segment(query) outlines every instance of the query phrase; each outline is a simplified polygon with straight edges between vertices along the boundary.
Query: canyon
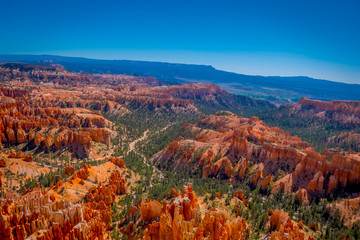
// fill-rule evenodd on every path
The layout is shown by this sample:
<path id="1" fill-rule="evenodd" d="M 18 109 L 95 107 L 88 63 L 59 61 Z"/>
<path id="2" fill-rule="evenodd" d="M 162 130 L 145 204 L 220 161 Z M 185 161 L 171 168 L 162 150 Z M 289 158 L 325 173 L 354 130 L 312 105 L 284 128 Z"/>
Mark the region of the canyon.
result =
<path id="1" fill-rule="evenodd" d="M 277 107 L 267 101 L 231 94 L 216 85 L 208 83 L 192 83 L 172 84 L 154 77 L 119 74 L 75 72 L 66 69 L 55 61 L 47 66 L 17 63 L 0 63 L 0 239 L 195 239 L 330 239 L 328 232 L 332 232 L 334 237 L 353 239 L 359 229 L 360 165 L 360 153 L 352 148 L 342 148 L 339 142 L 357 144 L 360 104 L 356 101 L 322 101 L 303 98 L 294 104 Z M 264 114 L 272 117 L 283 120 L 307 117 L 335 122 L 344 128 L 325 139 L 332 147 L 318 151 L 312 143 L 268 123 Z"/>

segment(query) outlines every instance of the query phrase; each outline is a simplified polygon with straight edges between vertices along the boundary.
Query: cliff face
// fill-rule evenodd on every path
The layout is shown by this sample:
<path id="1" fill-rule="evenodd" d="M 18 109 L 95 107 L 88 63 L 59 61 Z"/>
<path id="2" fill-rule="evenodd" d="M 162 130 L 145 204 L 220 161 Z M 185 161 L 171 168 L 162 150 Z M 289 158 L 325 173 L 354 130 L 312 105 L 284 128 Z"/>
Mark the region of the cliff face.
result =
<path id="1" fill-rule="evenodd" d="M 287 175 L 274 183 L 275 191 L 282 189 L 288 191 L 295 191 L 306 188 L 310 195 L 320 194 L 324 191 L 329 194 L 343 191 L 346 188 L 352 188 L 360 183 L 360 154 L 352 152 L 344 155 L 333 154 L 329 162 L 326 156 L 315 152 L 309 143 L 304 142 L 299 138 L 283 131 L 279 128 L 266 126 L 262 121 L 255 117 L 247 119 L 228 113 L 221 113 L 217 115 L 211 115 L 192 125 L 185 125 L 182 131 L 194 134 L 193 139 L 184 139 L 171 143 L 169 147 L 155 155 L 152 160 L 156 165 L 166 162 L 172 166 L 174 170 L 182 168 L 200 170 L 202 177 L 216 177 L 222 179 L 228 179 L 232 181 L 240 180 L 245 177 L 250 165 L 260 161 L 259 167 L 253 167 L 251 172 L 247 173 L 248 177 L 252 176 L 253 184 L 260 184 L 264 190 L 273 180 L 273 176 L 278 176 L 280 170 Z"/>

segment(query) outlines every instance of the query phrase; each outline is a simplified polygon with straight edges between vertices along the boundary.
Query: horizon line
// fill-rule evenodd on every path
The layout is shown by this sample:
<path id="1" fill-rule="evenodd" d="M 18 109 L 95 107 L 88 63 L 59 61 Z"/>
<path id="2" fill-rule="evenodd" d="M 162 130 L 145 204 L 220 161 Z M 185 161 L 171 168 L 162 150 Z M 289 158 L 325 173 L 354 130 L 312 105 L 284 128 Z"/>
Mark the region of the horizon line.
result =
<path id="1" fill-rule="evenodd" d="M 214 70 L 226 72 L 240 75 L 260 77 L 269 78 L 281 77 L 282 78 L 307 78 L 316 80 L 321 81 L 325 81 L 345 84 L 350 85 L 360 85 L 360 83 L 354 83 L 332 80 L 323 78 L 319 78 L 303 75 L 274 75 L 246 74 L 239 72 L 221 69 L 215 67 L 211 64 L 207 65 L 207 64 L 192 63 L 180 62 L 162 61 L 152 60 L 128 59 L 102 58 L 91 57 L 77 56 L 69 56 L 53 54 L 41 53 L 43 54 L 19 53 L 0 53 L 0 56 L 49 56 L 56 57 L 73 58 L 77 58 L 90 60 L 111 61 L 126 61 L 143 62 L 152 63 L 171 64 L 200 66 L 204 66 L 213 68 Z M 10 62 L 12 61 L 6 60 L 0 60 L 0 62 Z M 17 60 L 20 61 L 22 60 Z M 32 60 L 35 61 L 37 60 Z"/>

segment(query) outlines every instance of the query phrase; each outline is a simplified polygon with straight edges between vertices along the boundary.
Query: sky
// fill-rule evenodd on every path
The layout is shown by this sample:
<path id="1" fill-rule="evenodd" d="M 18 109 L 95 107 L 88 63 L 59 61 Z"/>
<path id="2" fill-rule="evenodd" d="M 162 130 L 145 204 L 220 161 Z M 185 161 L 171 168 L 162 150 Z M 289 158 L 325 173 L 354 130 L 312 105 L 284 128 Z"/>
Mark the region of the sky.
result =
<path id="1" fill-rule="evenodd" d="M 360 83 L 360 0 L 216 0 L 181 1 L 173 0 L 162 1 L 136 0 L 103 0 L 99 1 L 81 0 L 3 0 L 0 7 L 0 54 L 52 54 L 103 59 L 124 59 L 158 61 L 211 65 L 218 69 L 246 74 L 271 76 L 305 76 L 351 83 Z"/>

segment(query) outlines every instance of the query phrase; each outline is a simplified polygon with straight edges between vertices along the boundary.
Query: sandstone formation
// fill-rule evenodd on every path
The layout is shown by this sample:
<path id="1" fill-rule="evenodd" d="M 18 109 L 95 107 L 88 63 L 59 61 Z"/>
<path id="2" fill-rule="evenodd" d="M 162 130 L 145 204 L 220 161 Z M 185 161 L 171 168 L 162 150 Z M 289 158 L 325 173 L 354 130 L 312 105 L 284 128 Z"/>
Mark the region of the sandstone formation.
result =
<path id="1" fill-rule="evenodd" d="M 314 177 L 311 181 L 307 187 L 308 190 L 312 192 L 317 191 L 319 191 L 323 189 L 324 181 L 324 177 L 323 177 L 321 172 L 317 172 Z"/>
<path id="2" fill-rule="evenodd" d="M 235 191 L 234 196 L 240 199 L 240 200 L 244 200 L 245 199 L 245 195 L 244 195 L 242 190 L 237 190 L 239 191 Z"/>
<path id="3" fill-rule="evenodd" d="M 354 198 L 348 199 L 344 199 L 334 204 L 329 203 L 327 207 L 327 208 L 331 213 L 335 213 L 339 211 L 341 217 L 347 226 L 351 227 L 355 223 L 359 223 L 360 219 L 360 197 L 356 197 Z"/>
<path id="4" fill-rule="evenodd" d="M 88 205 L 73 204 L 66 200 L 52 200 L 49 193 L 44 194 L 38 189 L 19 197 L 16 193 L 10 192 L 5 192 L 5 196 L 7 200 L 0 200 L 1 215 L 0 220 L 0 239 L 23 239 L 27 238 L 34 239 L 73 239 L 100 238 L 104 238 L 104 230 L 107 222 L 102 221 L 102 211 L 92 208 Z M 6 195 L 12 195 L 11 197 Z"/>
<path id="5" fill-rule="evenodd" d="M 199 206 L 197 197 L 192 190 L 192 185 L 183 186 L 183 191 L 181 195 L 174 198 L 169 202 L 164 201 L 163 205 L 155 201 L 147 201 L 141 205 L 141 219 L 144 221 L 152 221 L 145 231 L 144 239 L 155 239 L 167 240 L 178 239 L 188 239 L 192 240 L 199 239 L 212 239 L 216 240 L 223 239 L 245 239 L 247 225 L 244 218 L 238 217 L 231 221 L 227 220 L 224 213 L 214 208 L 207 211 L 203 219 L 199 219 Z"/>
<path id="6" fill-rule="evenodd" d="M 298 224 L 293 222 L 289 217 L 287 213 L 286 213 L 282 210 L 276 210 L 272 212 L 270 219 L 270 228 L 272 232 L 271 235 L 271 240 L 292 239 L 299 239 L 303 240 L 305 239 L 310 240 L 314 240 L 311 236 L 307 237 L 305 231 L 301 230 Z"/>
<path id="7" fill-rule="evenodd" d="M 84 180 L 87 180 L 88 176 L 88 170 L 90 167 L 89 165 L 85 164 L 83 164 L 83 168 L 79 170 L 74 172 L 73 177 L 73 179 L 80 178 Z"/>
<path id="8" fill-rule="evenodd" d="M 33 157 L 28 155 L 25 155 L 24 157 L 24 161 L 29 162 L 33 162 Z"/>
<path id="9" fill-rule="evenodd" d="M 6 167 L 6 164 L 5 159 L 0 159 L 0 167 Z"/>
<path id="10" fill-rule="evenodd" d="M 276 127 L 270 127 L 266 125 L 256 117 L 248 118 L 240 117 L 228 112 L 222 112 L 218 114 L 207 116 L 195 124 L 184 125 L 183 131 L 197 134 L 191 139 L 179 139 L 170 144 L 166 149 L 153 156 L 152 161 L 159 165 L 165 162 L 171 162 L 174 171 L 179 168 L 194 169 L 200 169 L 203 177 L 216 177 L 222 179 L 243 179 L 246 175 L 251 176 L 254 184 L 259 184 L 264 189 L 272 182 L 273 176 L 277 176 L 280 170 L 285 173 L 282 179 L 277 180 L 274 184 L 275 189 L 271 192 L 282 190 L 287 192 L 296 191 L 300 189 L 306 189 L 310 195 L 326 193 L 335 193 L 347 187 L 355 186 L 360 183 L 360 154 L 353 152 L 330 155 L 331 161 L 327 161 L 327 157 L 314 151 L 310 144 L 302 141 L 296 136 L 292 136 Z M 251 172 L 247 171 L 253 159 L 258 163 Z M 176 155 L 176 162 L 172 161 Z"/>
<path id="11" fill-rule="evenodd" d="M 198 198 L 190 185 L 184 186 L 182 192 L 172 188 L 170 194 L 164 194 L 165 200 L 146 200 L 147 191 L 158 184 L 155 177 L 143 184 L 141 177 L 127 173 L 128 184 L 122 174 L 131 172 L 120 157 L 111 157 L 119 152 L 113 152 L 117 139 L 126 144 L 128 131 L 117 131 L 121 124 L 107 120 L 139 113 L 150 113 L 156 116 L 188 116 L 202 118 L 196 124 L 185 124 L 179 133 L 183 134 L 165 148 L 150 159 L 154 165 L 171 167 L 173 171 L 187 170 L 192 176 L 224 180 L 221 182 L 237 188 L 239 183 L 248 184 L 251 190 L 260 188 L 261 198 L 264 193 L 294 192 L 297 201 L 302 203 L 304 209 L 313 198 L 332 194 L 337 198 L 347 191 L 351 193 L 352 199 L 341 200 L 327 206 L 331 214 L 338 209 L 348 227 L 359 219 L 360 154 L 352 151 L 346 152 L 336 148 L 318 154 L 310 144 L 276 127 L 267 126 L 257 117 L 246 118 L 224 111 L 208 116 L 202 116 L 200 109 L 212 108 L 241 110 L 245 107 L 259 106 L 269 108 L 274 107 L 266 102 L 229 94 L 214 84 L 194 83 L 166 86 L 155 78 L 114 74 L 94 74 L 71 72 L 56 64 L 50 66 L 10 63 L 0 65 L 0 78 L 4 86 L 0 86 L 0 147 L 5 149 L 0 158 L 0 239 L 110 239 L 110 231 L 127 235 L 129 239 L 234 239 L 248 239 L 253 229 L 245 220 L 254 209 L 253 194 L 246 195 L 239 189 L 232 194 L 216 191 L 214 199 L 203 196 Z M 360 124 L 359 103 L 355 101 L 342 101 L 322 102 L 303 98 L 296 104 L 289 106 L 291 116 L 313 116 L 334 121 L 344 126 Z M 294 223 L 284 211 L 276 210 L 269 213 L 265 228 L 270 227 L 270 234 L 260 237 L 274 239 L 310 239 L 308 229 L 302 222 Z M 356 142 L 360 139 L 358 133 L 344 132 L 328 139 L 328 143 L 335 143 L 339 140 Z M 310 229 L 323 231 L 321 224 L 310 224 Z M 99 166 L 93 166 L 105 159 L 109 160 Z M 78 158 L 89 158 L 82 161 Z"/>
<path id="12" fill-rule="evenodd" d="M 67 175 L 71 175 L 75 172 L 75 168 L 73 166 L 69 165 L 66 167 L 65 167 L 64 171 L 64 175 L 67 176 Z"/>
<path id="13" fill-rule="evenodd" d="M 109 158 L 108 161 L 113 163 L 118 166 L 122 168 L 126 168 L 125 166 L 125 162 L 119 158 L 117 157 L 112 157 L 114 158 Z"/>
<path id="14" fill-rule="evenodd" d="M 115 200 L 115 196 L 126 193 L 126 182 L 118 171 L 113 171 L 110 176 L 107 183 L 101 184 L 89 189 L 88 193 L 84 197 L 85 203 L 78 201 L 76 205 L 65 198 L 60 198 L 55 190 L 59 191 L 65 184 L 63 180 L 59 180 L 55 187 L 45 188 L 25 189 L 23 195 L 19 195 L 15 192 L 9 189 L 5 190 L 0 201 L 0 239 L 87 239 L 106 239 L 110 226 L 109 219 L 114 215 L 110 207 Z M 82 173 L 87 173 L 89 169 L 88 165 L 84 164 L 82 169 L 73 173 L 73 178 L 82 177 Z M 67 168 L 72 172 L 73 168 L 69 165 Z M 85 184 L 84 179 L 81 179 L 80 184 Z"/>
<path id="15" fill-rule="evenodd" d="M 342 124 L 360 124 L 360 101 L 343 101 L 337 100 L 333 101 L 329 101 L 311 100 L 307 98 L 302 98 L 296 103 L 289 106 L 291 106 L 289 114 L 291 115 L 310 116 L 316 116 L 320 118 L 329 119 L 336 121 Z"/>
<path id="16" fill-rule="evenodd" d="M 116 172 L 112 172 L 109 180 L 109 184 L 107 186 L 99 185 L 96 187 L 89 189 L 89 192 L 85 195 L 85 199 L 87 203 L 91 205 L 90 203 L 97 204 L 105 204 L 109 208 L 114 201 L 116 195 L 125 194 L 126 192 L 126 183 L 118 171 L 114 171 Z"/>
<path id="17" fill-rule="evenodd" d="M 273 179 L 272 180 L 272 175 L 270 174 L 264 178 L 261 183 L 261 189 L 265 190 L 270 183 L 272 183 Z"/>
<path id="18" fill-rule="evenodd" d="M 47 149 L 54 147 L 56 148 L 65 147 L 78 154 L 85 157 L 89 156 L 93 141 L 109 144 L 110 138 L 108 131 L 104 129 L 105 125 L 105 119 L 100 116 L 94 116 L 90 114 L 77 114 L 71 110 L 58 108 L 46 107 L 43 108 L 35 106 L 34 102 L 28 102 L 24 99 L 17 99 L 16 103 L 0 103 L 1 112 L 0 117 L 0 143 L 5 145 L 32 142 L 37 146 L 43 145 Z M 47 134 L 43 134 L 43 128 L 49 129 Z"/>
<path id="19" fill-rule="evenodd" d="M 300 189 L 296 192 L 297 198 L 298 201 L 303 203 L 305 204 L 309 203 L 308 196 L 308 192 L 304 189 Z"/>

